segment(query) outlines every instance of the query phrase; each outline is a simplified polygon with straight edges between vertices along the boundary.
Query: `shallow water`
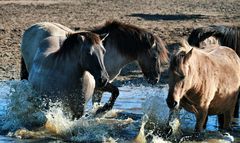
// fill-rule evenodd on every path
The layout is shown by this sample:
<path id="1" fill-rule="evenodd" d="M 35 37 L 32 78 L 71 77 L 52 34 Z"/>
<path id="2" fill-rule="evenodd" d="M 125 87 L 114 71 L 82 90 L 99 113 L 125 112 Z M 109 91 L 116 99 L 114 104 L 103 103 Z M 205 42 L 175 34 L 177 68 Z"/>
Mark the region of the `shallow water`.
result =
<path id="1" fill-rule="evenodd" d="M 92 107 L 90 102 L 87 104 L 86 113 L 81 119 L 73 121 L 69 119 L 68 115 L 63 112 L 63 108 L 60 103 L 53 103 L 50 109 L 46 111 L 39 108 L 39 103 L 38 96 L 32 89 L 30 84 L 26 81 L 9 81 L 5 82 L 0 82 L 0 135 L 0 142 L 61 142 L 65 141 L 88 142 L 166 142 L 179 142 L 182 136 L 190 134 L 194 128 L 195 122 L 194 115 L 181 110 L 180 121 L 174 119 L 170 124 L 173 128 L 173 133 L 169 136 L 164 132 L 167 124 L 169 111 L 165 101 L 167 94 L 168 86 L 164 85 L 156 87 L 146 86 L 127 85 L 120 87 L 120 94 L 114 106 L 114 109 L 105 114 L 94 116 L 97 107 Z M 236 142 L 240 142 L 240 127 L 239 129 L 240 121 L 236 121 L 235 132 L 231 132 L 229 136 L 223 135 L 217 131 L 217 123 L 215 115 L 209 118 L 207 129 L 204 133 L 204 138 L 205 142 L 227 142 L 233 137 Z M 110 95 L 111 94 L 105 93 L 103 97 L 103 103 L 109 99 Z M 33 126 L 39 126 L 43 124 L 46 123 L 40 128 L 33 128 Z M 157 131 L 161 130 L 162 134 Z"/>

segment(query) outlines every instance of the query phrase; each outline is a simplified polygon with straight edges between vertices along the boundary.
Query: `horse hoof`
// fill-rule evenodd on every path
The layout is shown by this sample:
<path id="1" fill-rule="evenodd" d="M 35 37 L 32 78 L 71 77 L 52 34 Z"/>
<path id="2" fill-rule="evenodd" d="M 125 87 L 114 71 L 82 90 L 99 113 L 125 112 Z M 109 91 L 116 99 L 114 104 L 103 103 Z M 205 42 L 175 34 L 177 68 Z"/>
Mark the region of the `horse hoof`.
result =
<path id="1" fill-rule="evenodd" d="M 227 133 L 223 133 L 223 139 L 231 142 L 234 142 L 234 137 L 228 133 L 226 132 Z"/>
<path id="2" fill-rule="evenodd" d="M 96 115 L 102 113 L 106 112 L 112 109 L 112 106 L 110 104 L 106 103 L 103 107 L 99 108 L 96 112 Z"/>
<path id="3" fill-rule="evenodd" d="M 192 136 L 192 139 L 198 141 L 203 141 L 204 139 L 204 134 L 200 132 L 194 132 Z"/>

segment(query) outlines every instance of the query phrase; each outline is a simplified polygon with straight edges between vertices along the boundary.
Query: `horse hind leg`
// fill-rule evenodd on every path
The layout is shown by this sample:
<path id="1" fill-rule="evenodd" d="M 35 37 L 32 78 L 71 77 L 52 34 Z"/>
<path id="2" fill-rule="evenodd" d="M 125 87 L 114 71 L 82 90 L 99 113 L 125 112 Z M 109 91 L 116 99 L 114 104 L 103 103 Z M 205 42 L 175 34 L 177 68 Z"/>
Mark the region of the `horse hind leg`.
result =
<path id="1" fill-rule="evenodd" d="M 26 79 L 27 81 L 28 79 L 29 74 L 26 68 L 26 65 L 24 61 L 23 57 L 21 57 L 21 64 L 20 75 L 20 79 L 22 80 Z"/>
<path id="2" fill-rule="evenodd" d="M 234 114 L 234 118 L 239 118 L 239 110 L 240 98 L 240 94 L 239 96 L 240 92 L 238 95 L 238 97 L 237 102 L 235 106 Z"/>
<path id="3" fill-rule="evenodd" d="M 223 116 L 224 116 L 224 120 L 223 129 L 226 130 L 231 130 L 231 124 L 233 116 L 234 111 L 234 107 L 224 113 Z"/>

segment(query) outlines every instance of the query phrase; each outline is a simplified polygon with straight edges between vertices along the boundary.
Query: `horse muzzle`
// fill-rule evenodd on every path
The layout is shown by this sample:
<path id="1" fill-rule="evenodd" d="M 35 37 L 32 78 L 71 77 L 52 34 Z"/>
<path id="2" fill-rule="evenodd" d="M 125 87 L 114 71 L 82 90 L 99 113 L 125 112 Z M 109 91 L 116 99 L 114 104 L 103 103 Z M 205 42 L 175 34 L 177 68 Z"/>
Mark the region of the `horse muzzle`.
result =
<path id="1" fill-rule="evenodd" d="M 172 109 L 178 109 L 179 107 L 179 103 L 176 101 L 167 99 L 166 101 L 169 108 Z"/>

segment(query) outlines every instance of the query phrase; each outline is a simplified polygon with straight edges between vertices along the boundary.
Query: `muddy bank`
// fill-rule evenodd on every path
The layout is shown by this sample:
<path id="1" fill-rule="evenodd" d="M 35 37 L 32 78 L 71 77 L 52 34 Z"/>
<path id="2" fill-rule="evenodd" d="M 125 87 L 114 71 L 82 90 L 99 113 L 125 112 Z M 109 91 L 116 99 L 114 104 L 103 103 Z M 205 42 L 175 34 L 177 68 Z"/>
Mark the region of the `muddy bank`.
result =
<path id="1" fill-rule="evenodd" d="M 68 2 L 63 0 L 28 1 L 24 1 L 20 0 L 16 1 L 12 0 L 13 1 L 0 1 L 0 80 L 19 79 L 20 63 L 20 54 L 19 47 L 22 35 L 22 34 L 27 27 L 35 23 L 46 21 L 60 23 L 73 29 L 87 29 L 102 23 L 107 20 L 114 19 L 127 23 L 131 23 L 150 30 L 161 37 L 168 45 L 174 43 L 180 38 L 186 37 L 194 27 L 203 26 L 211 24 L 215 24 L 240 25 L 240 4 L 238 0 L 213 0 L 209 1 L 195 0 L 180 0 L 182 1 L 174 0 L 169 1 L 167 0 L 151 0 L 147 1 L 143 0 L 123 0 L 119 1 L 115 0 L 111 1 L 107 0 L 100 1 L 94 0 L 90 1 L 86 0 Z M 141 77 L 140 71 L 138 71 L 135 64 L 127 68 L 121 73 L 126 77 L 120 76 L 119 80 L 132 79 Z M 136 70 L 130 72 L 131 68 Z"/>

